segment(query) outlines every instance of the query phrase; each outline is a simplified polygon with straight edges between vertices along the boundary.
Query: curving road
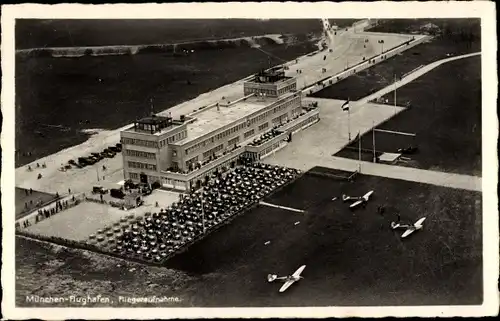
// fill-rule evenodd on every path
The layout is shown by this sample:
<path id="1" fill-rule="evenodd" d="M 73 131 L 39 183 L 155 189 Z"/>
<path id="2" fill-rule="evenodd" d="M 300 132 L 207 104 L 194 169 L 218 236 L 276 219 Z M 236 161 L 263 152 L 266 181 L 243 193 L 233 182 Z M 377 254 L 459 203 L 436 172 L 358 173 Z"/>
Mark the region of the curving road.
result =
<path id="1" fill-rule="evenodd" d="M 476 56 L 481 54 L 481 52 L 477 52 L 475 53 L 466 54 L 447 58 L 428 64 L 412 73 L 411 73 L 400 80 L 376 92 L 357 101 L 356 100 L 356 104 L 360 105 L 381 97 L 388 93 L 394 91 L 395 86 L 396 89 L 403 86 L 443 64 L 456 60 Z"/>

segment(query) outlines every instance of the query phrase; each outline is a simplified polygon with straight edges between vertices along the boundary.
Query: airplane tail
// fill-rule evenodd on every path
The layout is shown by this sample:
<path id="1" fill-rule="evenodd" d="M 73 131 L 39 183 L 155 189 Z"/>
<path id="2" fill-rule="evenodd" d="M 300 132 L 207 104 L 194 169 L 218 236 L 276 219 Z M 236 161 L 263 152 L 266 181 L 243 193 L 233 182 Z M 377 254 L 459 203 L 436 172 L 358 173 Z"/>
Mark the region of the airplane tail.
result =
<path id="1" fill-rule="evenodd" d="M 342 200 L 345 201 L 349 200 L 350 198 L 350 197 L 344 194 L 342 196 Z"/>
<path id="2" fill-rule="evenodd" d="M 391 228 L 394 229 L 398 228 L 400 225 L 399 223 L 391 222 Z"/>
<path id="3" fill-rule="evenodd" d="M 272 282 L 276 280 L 277 279 L 277 275 L 273 274 L 268 274 L 268 278 L 267 276 L 268 282 Z"/>

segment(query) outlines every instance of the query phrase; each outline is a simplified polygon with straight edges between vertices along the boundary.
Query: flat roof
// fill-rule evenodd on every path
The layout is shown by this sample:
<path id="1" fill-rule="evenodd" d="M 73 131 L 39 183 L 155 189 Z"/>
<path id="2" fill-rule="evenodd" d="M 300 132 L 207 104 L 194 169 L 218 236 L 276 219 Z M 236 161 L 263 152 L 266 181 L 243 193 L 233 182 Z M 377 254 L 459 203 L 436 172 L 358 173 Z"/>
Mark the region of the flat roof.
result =
<path id="1" fill-rule="evenodd" d="M 146 117 L 136 120 L 135 123 L 139 123 L 146 124 L 155 125 L 160 124 L 169 120 L 171 120 L 171 118 L 162 116 L 153 115 L 153 116 Z"/>
<path id="2" fill-rule="evenodd" d="M 125 132 L 142 133 L 150 135 L 159 136 L 164 134 L 179 126 L 183 125 L 185 123 L 180 123 L 180 121 L 176 119 L 173 119 L 171 124 L 169 126 L 165 127 L 158 131 L 153 133 L 152 134 L 150 130 L 143 130 L 136 128 L 134 124 L 131 125 L 122 132 Z M 190 119 L 186 117 L 186 121 Z M 136 123 L 142 122 L 140 121 L 136 121 Z"/>
<path id="3" fill-rule="evenodd" d="M 187 137 L 184 139 L 175 143 L 175 145 L 183 145 L 197 139 L 218 129 L 242 119 L 251 114 L 265 108 L 278 100 L 278 98 L 272 97 L 261 98 L 257 97 L 250 97 L 245 100 L 238 102 L 228 107 L 221 106 L 218 111 L 217 107 L 213 107 L 202 112 L 196 115 L 197 120 L 187 125 Z"/>
<path id="4" fill-rule="evenodd" d="M 295 77 L 287 76 L 283 76 L 278 79 L 271 81 L 260 81 L 258 80 L 260 76 L 259 75 L 255 75 L 250 79 L 244 82 L 250 83 L 267 84 L 274 84 L 286 81 L 294 78 Z M 264 77 L 269 77 L 267 76 L 266 76 Z"/>

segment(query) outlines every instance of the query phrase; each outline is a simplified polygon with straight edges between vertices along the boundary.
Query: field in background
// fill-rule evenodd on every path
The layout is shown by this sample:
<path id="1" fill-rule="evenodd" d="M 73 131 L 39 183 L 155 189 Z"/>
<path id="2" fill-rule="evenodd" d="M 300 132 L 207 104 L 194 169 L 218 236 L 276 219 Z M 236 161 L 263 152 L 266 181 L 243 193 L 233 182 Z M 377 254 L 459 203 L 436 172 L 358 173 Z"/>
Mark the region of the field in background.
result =
<path id="1" fill-rule="evenodd" d="M 21 19 L 16 21 L 16 43 L 17 49 L 45 47 L 98 46 L 156 44 L 242 37 L 269 34 L 296 34 L 317 33 L 322 31 L 322 25 L 320 19 L 278 19 L 266 20 L 244 19 L 139 19 L 132 20 L 124 19 L 115 20 L 97 19 L 61 19 L 53 20 Z M 331 19 L 332 22 L 342 27 L 351 25 L 357 19 Z"/>
<path id="2" fill-rule="evenodd" d="M 291 31 L 301 33 L 294 35 L 297 39 L 282 45 L 269 41 L 262 44 L 261 49 L 266 52 L 244 45 L 224 48 L 212 47 L 196 50 L 187 56 L 174 56 L 170 53 L 141 53 L 134 55 L 64 58 L 42 57 L 27 59 L 18 56 L 16 60 L 16 148 L 19 152 L 15 166 L 20 166 L 68 147 L 84 142 L 89 136 L 82 130 L 95 129 L 115 129 L 154 111 L 161 111 L 214 89 L 243 78 L 260 70 L 292 59 L 317 49 L 316 41 L 308 40 L 306 34 L 315 31 L 321 31 L 320 19 L 305 22 L 289 21 L 280 22 L 283 27 L 288 25 Z M 86 28 L 72 33 L 72 39 L 92 39 Z M 209 28 L 200 29 L 196 26 L 190 26 L 196 32 L 205 31 L 197 37 L 209 36 L 216 31 Z M 187 26 L 179 25 L 179 29 L 170 29 L 168 34 L 184 32 Z M 105 39 L 114 33 L 111 27 L 109 32 L 98 33 Z M 18 39 L 24 38 L 23 33 L 19 30 Z M 35 29 L 30 29 L 33 34 L 39 32 Z M 30 151 L 32 156 L 22 155 Z M 140 31 L 148 30 L 145 25 Z M 165 42 L 169 42 L 169 38 L 165 36 Z"/>
<path id="3" fill-rule="evenodd" d="M 452 56 L 456 56 L 469 53 L 481 51 L 480 30 L 480 23 L 472 24 L 468 30 L 475 35 L 475 37 L 458 38 L 448 34 L 444 34 L 433 39 L 429 42 L 421 44 L 383 62 L 373 66 L 347 78 L 312 95 L 314 97 L 340 99 L 345 99 L 349 98 L 354 101 L 367 96 L 389 85 L 394 82 L 394 75 L 399 78 L 419 67 Z M 381 51 L 382 44 L 376 44 Z"/>
<path id="4" fill-rule="evenodd" d="M 114 297 L 131 293 L 135 295 L 174 295 L 185 299 L 180 306 L 277 306 L 394 305 L 481 304 L 482 296 L 481 194 L 473 192 L 360 175 L 353 183 L 307 174 L 295 183 L 264 201 L 269 203 L 304 209 L 307 213 L 297 213 L 269 207 L 260 206 L 239 217 L 188 250 L 168 262 L 169 269 L 145 268 L 130 272 L 130 264 L 72 250 L 57 250 L 18 238 L 18 249 L 16 253 L 17 283 L 21 284 L 16 303 L 22 303 L 25 294 L 52 295 L 66 291 L 65 282 L 71 280 L 72 293 L 98 293 Z M 289 274 L 302 264 L 307 264 L 303 280 L 289 289 L 285 295 L 278 293 L 279 284 L 267 283 L 267 273 Z M 388 225 L 400 212 L 402 220 L 412 222 L 423 216 L 428 217 L 424 229 L 402 242 L 399 232 L 392 231 Z M 338 198 L 344 193 L 354 196 L 363 194 L 371 189 L 376 190 L 373 199 L 366 207 L 353 212 Z M 26 282 L 36 274 L 41 284 L 29 293 Z M 381 204 L 387 205 L 385 216 L 378 215 L 376 209 Z M 63 290 L 54 289 L 62 281 Z M 25 266 L 26 255 L 30 264 Z M 39 266 L 36 271 L 31 266 Z"/>
<path id="5" fill-rule="evenodd" d="M 411 145 L 418 146 L 419 150 L 415 155 L 407 155 L 413 160 L 402 165 L 434 170 L 481 176 L 482 172 L 481 157 L 482 144 L 481 123 L 481 57 L 477 56 L 453 61 L 440 66 L 397 90 L 397 105 L 402 106 L 409 104 L 410 108 L 381 124 L 376 128 L 417 134 L 415 139 L 398 135 L 376 132 L 375 139 L 376 150 L 382 152 L 397 152 L 397 148 L 405 148 Z M 356 142 L 335 155 L 342 157 L 358 159 L 358 143 Z M 373 142 L 372 131 L 362 136 L 362 149 L 372 150 Z M 388 99 L 388 104 L 392 105 L 394 100 L 394 93 L 388 93 L 383 99 Z M 365 160 L 372 160 L 372 156 L 369 151 L 361 156 Z"/>

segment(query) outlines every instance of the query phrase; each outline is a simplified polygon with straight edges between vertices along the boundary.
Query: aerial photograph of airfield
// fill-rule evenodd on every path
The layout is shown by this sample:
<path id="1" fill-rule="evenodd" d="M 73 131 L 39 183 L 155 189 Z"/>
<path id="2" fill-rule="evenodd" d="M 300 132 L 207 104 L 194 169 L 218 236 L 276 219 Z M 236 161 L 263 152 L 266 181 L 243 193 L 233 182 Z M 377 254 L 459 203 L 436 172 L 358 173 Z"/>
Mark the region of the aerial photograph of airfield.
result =
<path id="1" fill-rule="evenodd" d="M 222 307 L 479 305 L 483 302 L 481 106 L 481 19 L 368 19 L 70 20 L 16 19 L 15 106 L 16 130 L 15 209 L 15 299 L 17 307 Z"/>

